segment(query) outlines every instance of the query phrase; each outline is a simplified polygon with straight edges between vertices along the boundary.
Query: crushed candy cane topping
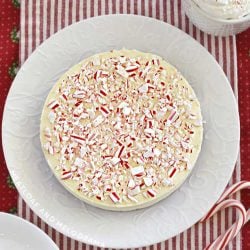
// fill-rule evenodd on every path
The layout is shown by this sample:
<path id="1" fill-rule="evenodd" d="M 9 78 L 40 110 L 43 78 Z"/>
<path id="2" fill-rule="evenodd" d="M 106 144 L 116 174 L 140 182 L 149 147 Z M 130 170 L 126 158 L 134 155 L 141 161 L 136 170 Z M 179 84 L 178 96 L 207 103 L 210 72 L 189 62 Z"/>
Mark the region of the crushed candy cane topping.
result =
<path id="1" fill-rule="evenodd" d="M 54 89 L 55 93 L 48 99 L 45 107 L 47 116 L 46 128 L 42 131 L 45 143 L 43 147 L 46 152 L 57 159 L 56 169 L 60 171 L 62 180 L 75 180 L 78 184 L 78 191 L 89 197 L 94 197 L 100 201 L 109 200 L 115 203 L 137 203 L 140 195 L 145 198 L 150 199 L 154 198 L 163 187 L 174 185 L 174 179 L 178 172 L 190 169 L 190 159 L 194 146 L 193 139 L 195 135 L 196 128 L 202 126 L 202 122 L 197 100 L 191 88 L 177 70 L 169 70 L 159 56 L 150 56 L 124 56 L 121 50 L 120 54 L 106 56 L 96 55 L 82 62 L 79 71 L 66 76 Z"/>

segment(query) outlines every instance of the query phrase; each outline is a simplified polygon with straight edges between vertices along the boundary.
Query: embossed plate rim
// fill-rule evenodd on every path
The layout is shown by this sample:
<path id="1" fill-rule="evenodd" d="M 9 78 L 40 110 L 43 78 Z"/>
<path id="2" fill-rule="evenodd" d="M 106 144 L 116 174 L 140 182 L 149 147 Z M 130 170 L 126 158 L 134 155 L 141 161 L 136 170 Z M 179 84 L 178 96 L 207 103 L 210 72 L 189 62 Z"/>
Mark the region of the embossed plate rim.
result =
<path id="1" fill-rule="evenodd" d="M 165 240 L 170 237 L 172 237 L 190 227 L 201 218 L 216 201 L 228 182 L 232 173 L 237 156 L 239 147 L 239 119 L 236 101 L 227 79 L 223 71 L 215 60 L 201 45 L 188 35 L 176 28 L 168 24 L 152 18 L 130 15 L 111 15 L 107 16 L 99 16 L 76 23 L 58 32 L 52 36 L 36 49 L 23 65 L 12 85 L 5 105 L 2 129 L 3 133 L 2 137 L 4 152 L 8 168 L 19 192 L 30 207 L 46 222 L 57 230 L 75 239 L 80 240 L 86 243 L 115 248 L 120 248 L 137 247 L 151 244 Z M 51 207 L 52 202 L 53 204 L 57 201 L 51 199 L 51 203 L 46 203 L 44 200 L 36 200 L 37 197 L 40 198 L 35 187 L 30 184 L 27 175 L 32 176 L 33 172 L 26 172 L 31 169 L 25 169 L 28 167 L 21 165 L 25 163 L 16 160 L 19 156 L 17 151 L 13 154 L 13 147 L 18 147 L 14 140 L 25 140 L 13 135 L 13 130 L 9 131 L 8 125 L 12 125 L 18 132 L 18 128 L 14 122 L 15 116 L 10 117 L 13 108 L 18 100 L 14 98 L 15 96 L 15 92 L 20 95 L 29 93 L 29 91 L 33 91 L 31 98 L 36 97 L 35 95 L 36 91 L 40 91 L 45 86 L 36 85 L 35 81 L 48 76 L 41 76 L 36 79 L 36 66 L 42 65 L 42 62 L 36 60 L 43 59 L 44 55 L 48 60 L 52 60 L 50 53 L 55 56 L 55 61 L 57 56 L 56 51 L 60 51 L 60 46 L 66 46 L 68 42 L 75 38 L 83 38 L 82 42 L 88 42 L 88 39 L 98 38 L 106 35 L 95 32 L 89 36 L 81 37 L 82 35 L 83 29 L 90 34 L 96 26 L 97 24 L 99 29 L 103 27 L 104 29 L 108 24 L 109 29 L 119 33 L 120 27 L 118 24 L 122 26 L 128 33 L 125 38 L 120 34 L 115 34 L 113 35 L 121 40 L 109 38 L 109 44 L 103 44 L 97 39 L 93 45 L 94 51 L 97 52 L 100 50 L 111 48 L 112 43 L 114 47 L 120 47 L 126 43 L 127 48 L 132 48 L 131 42 L 133 42 L 134 48 L 143 50 L 147 49 L 151 51 L 148 52 L 157 53 L 158 50 L 160 55 L 165 55 L 167 52 L 168 58 L 172 58 L 168 61 L 176 66 L 180 66 L 181 72 L 189 79 L 189 70 L 183 70 L 188 67 L 185 64 L 185 55 L 189 59 L 188 51 L 179 51 L 179 49 L 175 47 L 175 38 L 186 50 L 190 48 L 192 54 L 192 50 L 202 53 L 204 62 L 209 62 L 209 64 L 205 65 L 207 69 L 215 70 L 217 79 L 221 83 L 217 87 L 210 84 L 207 91 L 211 91 L 216 94 L 217 88 L 218 88 L 219 95 L 223 89 L 223 94 L 220 98 L 224 98 L 225 103 L 219 101 L 214 104 L 216 118 L 215 120 L 208 120 L 206 127 L 206 136 L 209 138 L 205 139 L 200 159 L 210 152 L 203 152 L 206 150 L 212 150 L 209 147 L 209 140 L 213 142 L 215 136 L 224 136 L 228 140 L 224 142 L 225 149 L 227 149 L 227 143 L 230 147 L 228 146 L 231 151 L 227 153 L 225 158 L 221 159 L 221 162 L 213 162 L 210 160 L 209 164 L 206 162 L 201 162 L 206 166 L 214 168 L 213 164 L 220 163 L 221 168 L 225 165 L 227 170 L 219 174 L 219 183 L 216 184 L 214 192 L 209 189 L 209 194 L 204 204 L 200 202 L 196 203 L 197 208 L 190 209 L 191 204 L 185 203 L 188 202 L 184 199 L 182 203 L 178 205 L 178 199 L 186 198 L 182 194 L 188 195 L 188 199 L 195 199 L 195 192 L 200 192 L 196 190 L 194 193 L 195 185 L 206 185 L 199 182 L 199 175 L 202 175 L 206 176 L 206 180 L 210 178 L 210 182 L 214 176 L 209 176 L 210 173 L 201 173 L 202 167 L 199 162 L 186 182 L 173 194 L 168 198 L 161 202 L 149 208 L 132 212 L 122 212 L 122 213 L 106 211 L 105 212 L 74 200 L 73 196 L 66 192 L 51 194 L 51 196 L 56 195 L 64 195 L 58 197 L 68 199 L 66 205 L 79 204 L 78 210 L 78 220 L 80 215 L 83 216 L 82 211 L 89 213 L 85 216 L 91 215 L 93 219 L 87 228 L 83 227 L 81 228 L 77 223 L 76 218 L 72 218 L 77 227 L 86 230 L 84 231 L 71 231 L 76 228 L 71 226 L 69 222 L 70 215 L 63 217 L 61 214 L 61 220 L 55 220 L 56 213 L 49 213 L 55 208 Z M 226 124 L 232 126 L 230 132 L 232 132 L 233 138 L 227 134 L 229 128 L 222 128 L 216 123 L 216 119 L 220 120 L 220 116 L 224 117 L 224 113 L 217 112 L 221 107 L 223 112 L 227 104 L 232 109 L 232 113 L 230 113 L 230 120 L 232 117 L 232 123 Z M 151 40 L 150 34 L 145 34 L 148 32 L 142 32 L 145 31 L 152 30 L 152 26 L 156 31 L 153 29 L 152 34 L 157 35 L 157 31 L 162 31 L 160 41 Z M 115 225 L 117 219 L 121 219 L 123 222 L 127 222 L 122 226 L 128 230 L 124 230 L 123 235 L 117 231 L 120 225 Z M 128 41 L 121 41 L 127 37 L 139 36 L 140 32 L 145 36 L 140 37 L 141 41 L 134 41 L 134 42 L 128 39 Z M 209 118 L 205 105 L 202 100 L 210 101 L 204 95 L 202 99 L 202 90 L 201 93 L 201 103 L 205 113 L 204 118 Z M 66 59 L 62 59 L 63 63 L 67 58 L 67 62 L 71 67 L 71 60 L 80 61 L 80 58 L 71 58 L 70 54 L 66 54 Z M 199 99 L 199 89 L 206 90 L 206 85 L 196 85 L 194 81 L 194 86 Z M 50 184 L 56 189 L 55 192 L 61 191 L 60 183 L 59 185 L 54 177 L 54 181 Z M 220 128 L 220 130 L 218 135 L 209 134 L 212 127 Z M 143 228 L 144 232 L 150 233 L 150 238 L 146 239 L 138 230 Z M 178 212 L 178 219 L 180 222 L 177 221 L 171 222 L 172 218 L 171 216 L 177 212 Z M 178 60 L 178 53 L 182 53 L 182 62 L 176 65 L 175 65 Z M 32 80 L 37 89 L 33 89 L 32 86 L 27 83 L 27 79 Z M 128 216 L 129 219 L 133 213 L 135 219 L 130 221 L 131 225 L 125 220 Z M 187 210 L 177 211 L 177 204 L 180 208 L 185 205 Z M 60 41 L 62 44 L 58 44 L 58 48 L 52 46 L 55 41 Z M 144 41 L 150 41 L 155 45 L 147 48 L 148 45 Z M 192 64 L 193 62 L 188 62 L 189 65 L 191 63 L 192 70 L 196 70 L 195 67 L 200 65 Z M 158 221 L 157 227 L 158 231 L 152 229 L 152 222 L 156 226 L 157 219 Z M 166 223 L 171 223 L 173 230 L 172 232 L 166 225 Z M 110 238 L 109 230 L 111 230 L 116 237 Z M 107 216 L 110 221 L 109 225 L 102 216 Z M 100 220 L 107 223 L 103 225 L 97 224 Z M 45 93 L 41 93 L 41 98 L 39 94 L 39 99 L 43 99 Z M 94 234 L 93 227 L 99 225 Z M 21 90 L 26 86 L 30 86 L 25 91 Z M 128 229 L 132 229 L 135 232 L 131 234 Z M 74 51 L 74 48 L 70 46 L 68 49 Z M 64 206 L 59 208 L 66 210 L 65 203 Z M 137 238 L 132 234 L 139 233 Z M 172 45 L 169 39 L 170 37 L 173 40 Z M 167 210 L 169 218 L 165 217 Z M 50 85 L 46 81 L 43 85 Z M 44 207 L 41 206 L 39 202 L 43 203 Z M 223 150 L 219 146 L 218 151 Z M 149 215 L 150 219 L 146 219 L 147 215 Z M 135 30 L 139 27 L 142 30 Z M 201 60 L 197 56 L 196 60 Z M 203 76 L 208 78 L 213 76 Z M 28 114 L 23 118 L 28 118 Z M 29 117 L 31 123 L 33 119 Z M 46 216 L 46 212 L 51 216 Z M 192 47 L 187 48 L 188 44 Z M 48 47 L 52 50 L 47 51 Z M 53 77 L 57 76 L 55 72 Z M 46 89 L 44 91 L 46 92 L 50 89 Z M 85 51 L 86 55 L 89 51 Z M 33 79 L 29 79 L 32 75 Z M 32 194 L 36 194 L 36 196 L 32 196 Z M 88 217 L 84 217 L 87 221 Z M 126 240 L 130 237 L 130 241 Z M 76 57 L 76 54 L 71 57 Z M 58 61 L 59 65 L 62 62 Z M 216 156 L 218 161 L 219 156 Z M 24 81 L 26 76 L 28 78 Z M 223 140 L 221 144 L 223 147 Z M 35 153 L 34 148 L 32 152 Z M 164 221 L 160 219 L 165 218 Z M 47 81 L 51 80 L 50 77 Z M 78 41 L 72 41 L 76 43 Z M 17 120 L 18 118 L 18 112 L 17 114 Z M 220 170 L 216 169 L 214 170 L 218 171 Z M 192 196 L 190 193 L 192 190 Z M 79 44 L 77 45 L 81 48 Z M 208 93 L 208 98 L 210 97 Z M 73 209 L 78 209 L 74 207 Z M 173 50 L 176 49 L 176 52 Z"/>

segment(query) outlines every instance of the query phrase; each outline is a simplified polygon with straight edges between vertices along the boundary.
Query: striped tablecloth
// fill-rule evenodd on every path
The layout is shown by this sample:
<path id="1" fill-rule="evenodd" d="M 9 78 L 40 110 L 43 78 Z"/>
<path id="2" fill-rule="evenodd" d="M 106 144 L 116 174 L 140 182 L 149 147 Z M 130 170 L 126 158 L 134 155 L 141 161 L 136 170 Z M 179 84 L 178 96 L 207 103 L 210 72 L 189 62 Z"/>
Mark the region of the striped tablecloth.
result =
<path id="1" fill-rule="evenodd" d="M 99 15 L 115 13 L 128 13 L 149 16 L 162 20 L 171 24 L 181 29 L 192 36 L 205 47 L 214 56 L 221 66 L 226 74 L 237 98 L 237 71 L 236 48 L 236 41 L 234 36 L 226 38 L 220 38 L 208 35 L 202 32 L 192 25 L 184 14 L 181 0 L 21 0 L 20 59 L 21 65 L 37 46 L 45 40 L 51 35 L 64 27 L 80 20 Z M 153 246 L 143 248 L 146 249 L 204 249 L 205 246 L 228 228 L 236 218 L 233 209 L 228 210 L 220 212 L 209 221 L 203 224 L 199 223 L 183 233 L 167 241 L 159 243 Z M 91 249 L 96 247 L 77 242 L 57 232 L 34 214 L 19 196 L 18 209 L 18 215 L 36 224 L 50 236 L 62 250 L 69 249 Z M 240 180 L 240 163 L 238 159 L 235 170 L 229 184 L 235 183 Z M 241 236 L 239 235 L 229 244 L 228 249 L 241 249 Z M 239 199 L 239 193 L 235 197 Z"/>

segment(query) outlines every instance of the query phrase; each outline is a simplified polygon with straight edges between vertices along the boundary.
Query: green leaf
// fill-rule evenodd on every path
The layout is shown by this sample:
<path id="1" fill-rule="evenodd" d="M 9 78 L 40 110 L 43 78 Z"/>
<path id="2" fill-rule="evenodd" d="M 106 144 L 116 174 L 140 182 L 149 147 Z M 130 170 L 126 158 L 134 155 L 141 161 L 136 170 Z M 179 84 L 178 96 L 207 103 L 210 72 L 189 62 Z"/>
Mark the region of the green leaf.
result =
<path id="1" fill-rule="evenodd" d="M 14 43 L 18 43 L 19 41 L 19 30 L 18 32 L 17 27 L 14 27 L 11 32 L 10 35 L 11 39 Z"/>
<path id="2" fill-rule="evenodd" d="M 11 66 L 9 68 L 8 72 L 11 78 L 14 79 L 19 69 L 18 62 L 16 61 L 14 62 L 13 62 Z"/>
<path id="3" fill-rule="evenodd" d="M 19 8 L 20 8 L 20 4 L 19 0 L 12 0 L 12 4 L 13 2 L 14 7 Z"/>
<path id="4" fill-rule="evenodd" d="M 10 175 L 7 177 L 7 183 L 9 188 L 14 189 L 16 189 L 15 185 Z"/>

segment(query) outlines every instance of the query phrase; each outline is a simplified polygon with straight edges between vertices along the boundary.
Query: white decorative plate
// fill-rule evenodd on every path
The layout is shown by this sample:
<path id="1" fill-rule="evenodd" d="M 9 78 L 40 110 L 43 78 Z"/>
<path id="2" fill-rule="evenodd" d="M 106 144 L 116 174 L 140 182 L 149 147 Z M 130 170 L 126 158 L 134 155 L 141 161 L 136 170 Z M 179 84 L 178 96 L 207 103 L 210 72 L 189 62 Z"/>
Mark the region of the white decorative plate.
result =
<path id="1" fill-rule="evenodd" d="M 239 144 L 239 119 L 236 102 L 229 83 L 220 67 L 211 55 L 202 46 L 189 36 L 171 25 L 146 17 L 126 15 L 113 15 L 92 18 L 72 25 L 55 34 L 35 50 L 20 70 L 11 88 L 6 103 L 3 121 L 3 144 L 6 161 L 12 177 L 21 195 L 31 208 L 46 222 L 59 231 L 75 239 L 91 244 L 115 248 L 125 248 L 142 246 L 151 244 L 165 240 L 180 233 L 190 227 L 202 217 L 217 200 L 228 182 L 232 173 L 238 152 Z M 84 58 L 96 53 L 113 49 L 119 49 L 123 47 L 158 54 L 179 69 L 193 87 L 200 102 L 205 122 L 204 129 L 204 139 L 200 156 L 192 173 L 185 183 L 169 197 L 155 205 L 145 209 L 129 212 L 111 212 L 92 207 L 80 201 L 63 188 L 55 178 L 47 165 L 40 147 L 39 136 L 39 129 L 40 117 L 44 101 L 51 87 L 64 72 Z"/>
<path id="2" fill-rule="evenodd" d="M 59 250 L 55 243 L 41 230 L 37 227 L 25 220 L 17 216 L 12 215 L 5 213 L 0 212 L 0 249 L 4 250 L 8 249 L 13 250 L 45 250 L 43 249 L 50 250 Z"/>

